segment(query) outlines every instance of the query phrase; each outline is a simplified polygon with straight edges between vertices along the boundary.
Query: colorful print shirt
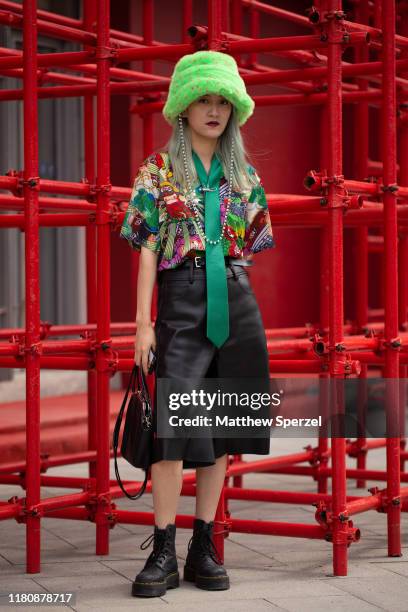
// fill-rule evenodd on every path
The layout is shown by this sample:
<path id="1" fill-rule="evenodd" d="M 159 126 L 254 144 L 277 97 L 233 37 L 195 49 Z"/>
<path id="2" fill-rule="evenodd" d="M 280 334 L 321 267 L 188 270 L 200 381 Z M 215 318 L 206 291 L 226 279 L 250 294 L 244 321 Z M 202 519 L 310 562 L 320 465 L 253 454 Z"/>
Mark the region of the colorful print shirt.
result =
<path id="1" fill-rule="evenodd" d="M 140 251 L 142 245 L 158 254 L 158 271 L 176 267 L 187 258 L 205 249 L 193 210 L 184 196 L 179 184 L 172 180 L 173 175 L 168 153 L 163 152 L 152 154 L 144 160 L 137 173 L 119 236 L 126 239 L 132 248 Z M 232 191 L 230 207 L 222 241 L 224 255 L 239 258 L 276 246 L 273 234 L 264 188 L 261 181 L 254 168 L 249 165 L 249 172 L 255 175 L 258 184 L 250 191 L 244 192 Z M 228 182 L 223 175 L 219 182 L 221 227 L 224 221 L 228 196 Z M 199 200 L 196 205 L 201 228 L 205 230 L 204 219 L 204 195 L 199 189 L 199 184 L 195 190 Z"/>

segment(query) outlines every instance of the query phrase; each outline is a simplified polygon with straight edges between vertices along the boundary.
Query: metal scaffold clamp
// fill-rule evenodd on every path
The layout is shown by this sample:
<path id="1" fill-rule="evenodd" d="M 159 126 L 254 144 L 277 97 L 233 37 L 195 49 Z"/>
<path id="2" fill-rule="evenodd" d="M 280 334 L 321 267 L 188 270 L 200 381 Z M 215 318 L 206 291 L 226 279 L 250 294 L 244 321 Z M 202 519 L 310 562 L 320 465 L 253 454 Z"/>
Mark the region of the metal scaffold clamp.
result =
<path id="1" fill-rule="evenodd" d="M 309 444 L 305 446 L 304 445 L 303 449 L 310 452 L 311 454 L 308 460 L 308 464 L 309 463 L 311 467 L 318 467 L 320 464 L 322 459 L 320 451 L 318 447 L 314 447 L 313 448 L 311 444 Z M 316 480 L 317 473 L 316 475 L 316 472 L 313 476 L 314 480 Z"/>
<path id="2" fill-rule="evenodd" d="M 376 486 L 375 486 L 368 489 L 368 492 L 372 494 L 372 495 L 376 495 L 380 497 L 381 502 L 377 508 L 378 513 L 386 513 L 390 506 L 401 506 L 401 496 L 396 496 L 392 497 L 388 496 L 386 488 L 380 489 Z"/>
<path id="3" fill-rule="evenodd" d="M 346 14 L 344 11 L 340 10 L 335 10 L 331 11 L 328 11 L 323 13 L 323 17 L 322 21 L 339 20 L 337 21 L 343 20 L 346 18 Z"/>
<path id="4" fill-rule="evenodd" d="M 112 223 L 113 223 L 112 216 L 112 211 L 110 210 L 98 210 L 94 212 L 89 214 L 89 222 L 96 225 L 106 225 Z"/>
<path id="5" fill-rule="evenodd" d="M 334 376 L 349 376 L 353 374 L 358 376 L 361 372 L 361 362 L 357 360 L 352 359 L 350 353 L 345 353 L 344 358 L 338 359 L 329 360 L 330 374 Z M 330 352 L 344 352 L 343 345 L 338 344 L 334 347 L 329 347 Z"/>
<path id="6" fill-rule="evenodd" d="M 385 193 L 386 192 L 388 192 L 395 193 L 399 191 L 399 187 L 398 184 L 391 184 L 387 185 L 380 185 L 380 190 Z"/>
<path id="7" fill-rule="evenodd" d="M 325 540 L 337 544 L 346 544 L 348 548 L 351 543 L 360 541 L 360 529 L 354 527 L 353 521 L 349 519 L 347 512 L 341 512 L 337 515 L 330 511 L 324 501 L 319 500 L 313 504 L 316 507 L 315 518 L 318 524 L 326 530 Z M 335 529 L 335 524 L 336 522 L 344 527 L 341 529 Z"/>
<path id="8" fill-rule="evenodd" d="M 382 338 L 379 339 L 379 350 L 383 350 L 389 348 L 395 350 L 400 351 L 402 346 L 402 342 L 400 337 L 396 337 L 389 340 Z"/>
<path id="9" fill-rule="evenodd" d="M 19 348 L 19 352 L 21 355 L 25 355 L 26 353 L 30 353 L 33 355 L 41 355 L 43 351 L 43 349 L 42 342 L 38 342 L 27 345 L 25 343 L 25 337 L 22 342 L 20 342 Z"/>
<path id="10" fill-rule="evenodd" d="M 111 500 L 110 494 L 95 494 L 90 495 L 88 502 L 84 504 L 88 512 L 88 519 L 90 522 L 102 524 L 106 522 L 111 530 L 117 523 L 117 519 L 116 504 L 112 503 Z"/>
<path id="11" fill-rule="evenodd" d="M 90 54 L 96 61 L 108 59 L 116 64 L 118 57 L 118 47 L 115 43 L 111 43 L 111 46 L 107 46 L 99 45 L 95 47 L 95 50 L 91 51 Z"/>
<path id="12" fill-rule="evenodd" d="M 91 356 L 93 369 L 95 368 L 97 371 L 104 372 L 108 371 L 112 377 L 117 371 L 119 363 L 119 357 L 118 352 L 112 350 L 112 340 L 110 338 L 99 342 L 95 340 L 91 342 L 90 354 Z"/>
<path id="13" fill-rule="evenodd" d="M 368 450 L 368 448 L 367 444 L 360 444 L 358 440 L 347 440 L 348 444 L 347 451 L 347 455 L 350 457 L 356 458 L 360 455 L 365 454 L 367 454 Z"/>
<path id="14" fill-rule="evenodd" d="M 346 13 L 342 10 L 324 11 L 320 12 L 314 7 L 308 10 L 309 15 L 308 16 L 311 23 L 315 24 L 320 32 L 320 40 L 329 44 L 350 43 L 350 32 L 346 28 L 344 22 L 346 18 Z"/>
<path id="15" fill-rule="evenodd" d="M 38 176 L 33 176 L 26 179 L 25 179 L 21 177 L 19 180 L 19 184 L 22 189 L 25 185 L 26 186 L 35 191 L 39 191 L 40 189 L 40 177 Z"/>
<path id="16" fill-rule="evenodd" d="M 19 509 L 19 513 L 14 517 L 18 523 L 26 523 L 27 517 L 31 517 L 44 518 L 44 511 L 41 507 L 37 505 L 33 505 L 29 507 L 26 506 L 26 498 L 20 498 L 16 497 L 12 498 L 13 502 L 19 504 L 20 508 Z"/>

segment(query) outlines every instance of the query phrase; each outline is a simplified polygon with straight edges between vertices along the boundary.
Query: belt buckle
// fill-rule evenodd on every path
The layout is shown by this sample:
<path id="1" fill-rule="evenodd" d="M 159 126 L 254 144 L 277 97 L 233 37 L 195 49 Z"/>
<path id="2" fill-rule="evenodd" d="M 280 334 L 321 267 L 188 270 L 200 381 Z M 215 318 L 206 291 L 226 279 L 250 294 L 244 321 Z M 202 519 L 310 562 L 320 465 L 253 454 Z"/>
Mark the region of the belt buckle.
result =
<path id="1" fill-rule="evenodd" d="M 199 265 L 199 261 L 203 258 L 200 256 L 194 256 L 195 267 L 200 268 L 204 267 L 204 265 Z"/>

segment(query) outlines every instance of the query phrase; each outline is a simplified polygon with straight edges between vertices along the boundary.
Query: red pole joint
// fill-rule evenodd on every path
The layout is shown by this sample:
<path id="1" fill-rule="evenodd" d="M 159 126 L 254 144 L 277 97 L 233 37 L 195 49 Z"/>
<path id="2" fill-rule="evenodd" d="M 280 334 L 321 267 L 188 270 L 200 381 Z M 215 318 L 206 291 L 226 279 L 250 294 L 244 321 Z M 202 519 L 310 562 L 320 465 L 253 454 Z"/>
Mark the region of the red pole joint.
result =
<path id="1" fill-rule="evenodd" d="M 41 66 L 37 68 L 37 83 L 39 86 L 47 83 L 47 79 L 45 78 L 49 75 L 47 74 L 51 71 L 47 68 L 49 67 Z"/>
<path id="2" fill-rule="evenodd" d="M 311 453 L 308 459 L 308 463 L 313 467 L 317 466 L 320 464 L 321 460 L 321 454 L 318 447 L 313 447 L 309 444 L 305 446 L 302 448 Z"/>
<path id="3" fill-rule="evenodd" d="M 351 359 L 351 355 L 349 353 L 345 355 L 345 359 L 340 359 L 332 360 L 329 364 L 331 371 L 330 373 L 334 376 L 348 376 L 352 374 L 360 375 L 361 369 L 361 365 L 360 361 Z M 333 347 L 329 347 L 331 351 Z M 336 347 L 335 352 L 338 352 Z"/>
<path id="4" fill-rule="evenodd" d="M 346 196 L 346 203 L 348 208 L 353 209 L 359 209 L 363 207 L 364 200 L 364 196 L 355 194 L 348 198 Z"/>
<path id="5" fill-rule="evenodd" d="M 336 34 L 336 36 L 333 35 L 329 41 L 329 35 L 325 32 L 321 33 L 320 40 L 323 42 L 328 42 L 329 44 L 334 43 L 345 43 L 345 44 L 350 42 L 350 33 L 346 32 L 347 31 L 341 32 L 341 31 Z M 368 33 L 367 36 L 369 36 Z"/>
<path id="6" fill-rule="evenodd" d="M 32 345 L 28 345 L 21 343 L 19 345 L 19 353 L 22 355 L 26 354 L 24 353 L 29 353 L 33 355 L 41 355 L 43 352 L 42 346 L 42 342 L 39 342 L 35 343 L 30 344 Z"/>
<path id="7" fill-rule="evenodd" d="M 19 171 L 14 169 L 9 169 L 5 174 L 5 176 L 8 176 L 16 179 L 14 187 L 10 186 L 8 188 L 11 193 L 16 197 L 23 197 L 23 191 L 22 186 L 19 179 L 23 177 L 23 171 Z"/>
<path id="8" fill-rule="evenodd" d="M 331 184 L 338 186 L 344 186 L 344 175 L 334 175 L 330 177 L 326 176 L 324 178 L 323 186 L 327 186 Z"/>
<path id="9" fill-rule="evenodd" d="M 321 22 L 327 22 L 330 20 L 334 19 L 341 20 L 346 18 L 346 14 L 344 11 L 340 10 L 335 10 L 331 11 L 323 12 L 322 15 Z"/>
<path id="10" fill-rule="evenodd" d="M 337 518 L 337 522 L 340 523 L 343 528 L 336 531 L 334 529 L 334 524 L 336 521 L 336 517 L 333 517 L 333 527 L 329 526 L 329 531 L 326 536 L 326 540 L 333 543 L 335 545 L 341 545 L 346 544 L 348 548 L 351 543 L 360 541 L 361 535 L 360 529 L 353 527 L 353 520 L 348 520 L 347 516 L 342 514 Z"/>
<path id="11" fill-rule="evenodd" d="M 84 505 L 88 512 L 88 521 L 101 524 L 108 524 L 110 530 L 118 523 L 118 515 L 115 511 L 117 507 L 111 500 L 110 492 L 109 494 L 104 493 L 100 494 L 94 494 L 89 497 L 89 501 Z"/>
<path id="12" fill-rule="evenodd" d="M 367 454 L 368 450 L 368 446 L 364 443 L 360 443 L 359 440 L 348 441 L 347 453 L 349 457 L 351 457 L 355 458 L 363 454 Z"/>
<path id="13" fill-rule="evenodd" d="M 195 50 L 209 50 L 208 26 L 194 25 L 186 29 L 191 38 L 191 41 L 193 45 Z M 219 39 L 213 41 L 210 49 L 222 52 L 230 52 L 230 42 L 228 38 L 222 31 Z"/>
<path id="14" fill-rule="evenodd" d="M 313 480 L 317 482 L 321 477 L 321 471 L 327 466 L 328 460 L 328 456 L 318 446 L 313 448 L 310 444 L 303 447 L 303 448 L 311 453 L 308 461 L 310 465 L 313 469 L 312 476 Z"/>
<path id="15" fill-rule="evenodd" d="M 8 501 L 8 503 L 19 506 L 18 511 L 14 518 L 15 518 L 16 522 L 20 524 L 26 523 L 26 518 L 27 516 L 23 510 L 23 509 L 25 502 L 25 498 L 20 498 L 17 496 L 12 496 Z"/>
<path id="16" fill-rule="evenodd" d="M 103 225 L 112 224 L 116 226 L 118 213 L 111 209 L 107 210 L 101 209 L 96 210 L 98 211 L 93 212 L 88 215 L 89 223 L 97 225 Z"/>
<path id="17" fill-rule="evenodd" d="M 118 521 L 118 513 L 113 511 L 111 511 L 106 513 L 106 517 L 107 521 L 109 524 L 109 528 L 112 529 L 114 528 Z M 112 503 L 111 506 L 112 510 L 116 509 L 116 504 Z"/>
<path id="18" fill-rule="evenodd" d="M 193 45 L 195 50 L 208 50 L 208 30 L 207 26 L 199 26 L 193 25 L 187 29 L 187 32 L 190 36 L 192 40 L 191 41 Z"/>
<path id="19" fill-rule="evenodd" d="M 26 179 L 21 178 L 19 181 L 19 185 L 21 186 L 21 190 L 25 185 L 34 191 L 40 191 L 39 185 L 40 181 L 40 177 L 38 176 L 33 176 L 35 177 L 30 177 Z"/>
<path id="20" fill-rule="evenodd" d="M 330 27 L 330 21 L 337 21 L 339 22 L 345 19 L 345 13 L 341 10 L 334 10 L 323 13 L 320 18 L 319 22 L 318 22 L 321 28 L 321 33 L 320 40 L 323 42 L 327 42 L 330 44 L 349 43 L 351 39 L 351 33 L 346 28 L 345 24 L 343 22 L 340 26 Z M 369 33 L 365 31 L 365 42 L 368 43 L 370 39 Z"/>
<path id="21" fill-rule="evenodd" d="M 110 349 L 112 345 L 112 340 L 110 337 L 109 339 L 103 340 L 99 342 L 96 341 L 92 342 L 92 350 L 101 349 L 102 351 L 106 351 Z"/>
<path id="22" fill-rule="evenodd" d="M 119 364 L 119 356 L 118 352 L 111 349 L 112 341 L 110 338 L 98 342 L 95 340 L 91 342 L 90 354 L 94 365 L 97 371 L 104 372 L 109 371 L 111 377 L 117 372 Z"/>
<path id="23" fill-rule="evenodd" d="M 396 336 L 396 338 L 391 339 L 388 341 L 383 338 L 379 338 L 379 350 L 383 350 L 387 348 L 393 349 L 399 351 L 401 350 L 402 343 L 400 338 Z"/>
<path id="24" fill-rule="evenodd" d="M 25 523 L 28 516 L 29 517 L 33 517 L 40 518 L 44 517 L 44 511 L 41 505 L 37 505 L 35 504 L 28 507 L 26 505 L 26 498 L 16 498 L 14 502 L 19 504 L 20 506 L 19 514 L 15 517 L 18 523 Z"/>
<path id="25" fill-rule="evenodd" d="M 112 46 L 108 46 L 100 45 L 96 46 L 94 52 L 92 49 L 90 52 L 93 57 L 97 60 L 104 60 L 109 59 L 115 63 L 118 58 L 118 52 L 117 45 L 112 44 Z"/>
<path id="26" fill-rule="evenodd" d="M 305 8 L 305 12 L 310 22 L 314 24 L 318 24 L 320 20 L 320 14 L 318 10 L 317 10 L 315 6 L 313 6 L 306 9 Z"/>
<path id="27" fill-rule="evenodd" d="M 327 506 L 325 502 L 321 500 L 312 504 L 317 507 L 315 514 L 315 518 L 319 525 L 326 529 L 325 540 L 334 544 L 346 544 L 348 548 L 352 542 L 359 542 L 361 536 L 359 528 L 354 528 L 353 523 L 346 512 L 340 512 L 337 516 L 327 509 Z M 336 522 L 341 525 L 341 529 L 334 530 L 334 525 Z"/>
<path id="28" fill-rule="evenodd" d="M 52 465 L 49 460 L 50 454 L 48 453 L 40 453 L 40 473 L 46 473 L 49 467 Z"/>
<path id="29" fill-rule="evenodd" d="M 368 492 L 374 495 L 380 495 L 381 502 L 377 509 L 378 512 L 382 513 L 386 513 L 389 506 L 401 506 L 401 497 L 399 496 L 389 497 L 387 494 L 387 489 L 380 490 L 377 486 L 375 486 L 368 489 Z"/>
<path id="30" fill-rule="evenodd" d="M 315 334 L 311 340 L 313 343 L 313 351 L 319 356 L 323 356 L 328 355 L 329 351 L 328 350 L 328 342 L 323 339 L 319 334 Z"/>
<path id="31" fill-rule="evenodd" d="M 89 193 L 91 196 L 91 194 L 96 196 L 99 192 L 105 193 L 109 193 L 112 189 L 112 184 L 110 183 L 102 184 L 100 185 L 95 183 L 90 185 Z"/>
<path id="32" fill-rule="evenodd" d="M 125 210 L 127 206 L 127 202 L 119 203 L 119 205 L 117 202 L 111 205 L 111 223 L 113 224 L 112 231 L 116 232 L 116 231 L 120 230 L 121 225 L 123 221 L 123 215 Z M 123 205 L 123 210 L 120 209 Z"/>
<path id="33" fill-rule="evenodd" d="M 310 170 L 307 174 L 303 181 L 303 184 L 306 189 L 310 191 L 317 191 L 321 189 L 323 180 L 324 172 L 322 171 Z"/>
<path id="34" fill-rule="evenodd" d="M 401 497 L 397 496 L 396 497 L 388 498 L 386 498 L 386 505 L 399 506 L 401 505 Z"/>
<path id="35" fill-rule="evenodd" d="M 150 92 L 152 93 L 146 93 L 136 98 L 136 103 L 130 106 L 129 113 L 137 113 L 143 120 L 146 116 L 150 116 L 151 112 L 148 105 L 151 104 L 162 102 L 162 95 L 159 93 Z M 197 48 L 196 50 L 202 50 Z M 201 48 L 204 50 L 204 47 Z"/>
<path id="36" fill-rule="evenodd" d="M 399 191 L 399 187 L 398 184 L 392 184 L 388 185 L 380 185 L 379 187 L 385 194 L 385 192 L 389 192 L 394 193 Z"/>
<path id="37" fill-rule="evenodd" d="M 52 323 L 48 321 L 40 321 L 40 339 L 45 339 L 49 336 L 50 330 L 52 326 Z"/>
<path id="38" fill-rule="evenodd" d="M 320 171 L 310 170 L 307 174 L 303 181 L 303 184 L 306 189 L 310 191 L 321 191 L 324 198 L 324 204 L 327 205 L 328 195 L 327 190 L 330 185 L 334 185 L 335 187 L 340 188 L 339 195 L 343 195 L 344 200 L 346 195 L 344 174 L 328 176 L 325 170 Z M 330 205 L 329 203 L 330 208 L 334 208 L 348 205 L 343 202 L 343 203 L 334 202 Z"/>

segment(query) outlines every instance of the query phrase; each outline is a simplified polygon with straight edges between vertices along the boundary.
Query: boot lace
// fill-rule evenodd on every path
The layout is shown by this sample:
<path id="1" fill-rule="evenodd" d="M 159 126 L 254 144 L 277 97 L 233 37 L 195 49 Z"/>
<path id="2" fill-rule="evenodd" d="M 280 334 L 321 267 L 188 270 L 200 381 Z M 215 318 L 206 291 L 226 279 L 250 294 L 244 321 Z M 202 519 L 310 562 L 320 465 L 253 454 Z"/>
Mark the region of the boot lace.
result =
<path id="1" fill-rule="evenodd" d="M 200 533 L 198 543 L 200 547 L 202 553 L 209 554 L 213 561 L 219 565 L 223 564 L 216 547 L 209 532 L 205 531 Z M 188 552 L 193 544 L 192 543 L 194 539 L 194 534 L 190 539 L 188 546 Z M 225 533 L 226 531 L 224 530 L 218 533 Z"/>
<path id="2" fill-rule="evenodd" d="M 158 533 L 155 541 L 155 534 L 153 531 L 140 546 L 141 549 L 144 550 L 150 546 L 153 541 L 153 550 L 148 557 L 147 562 L 157 561 L 159 560 L 164 562 L 166 558 L 166 554 L 170 552 L 169 543 L 166 537 L 166 534 L 162 534 Z"/>

